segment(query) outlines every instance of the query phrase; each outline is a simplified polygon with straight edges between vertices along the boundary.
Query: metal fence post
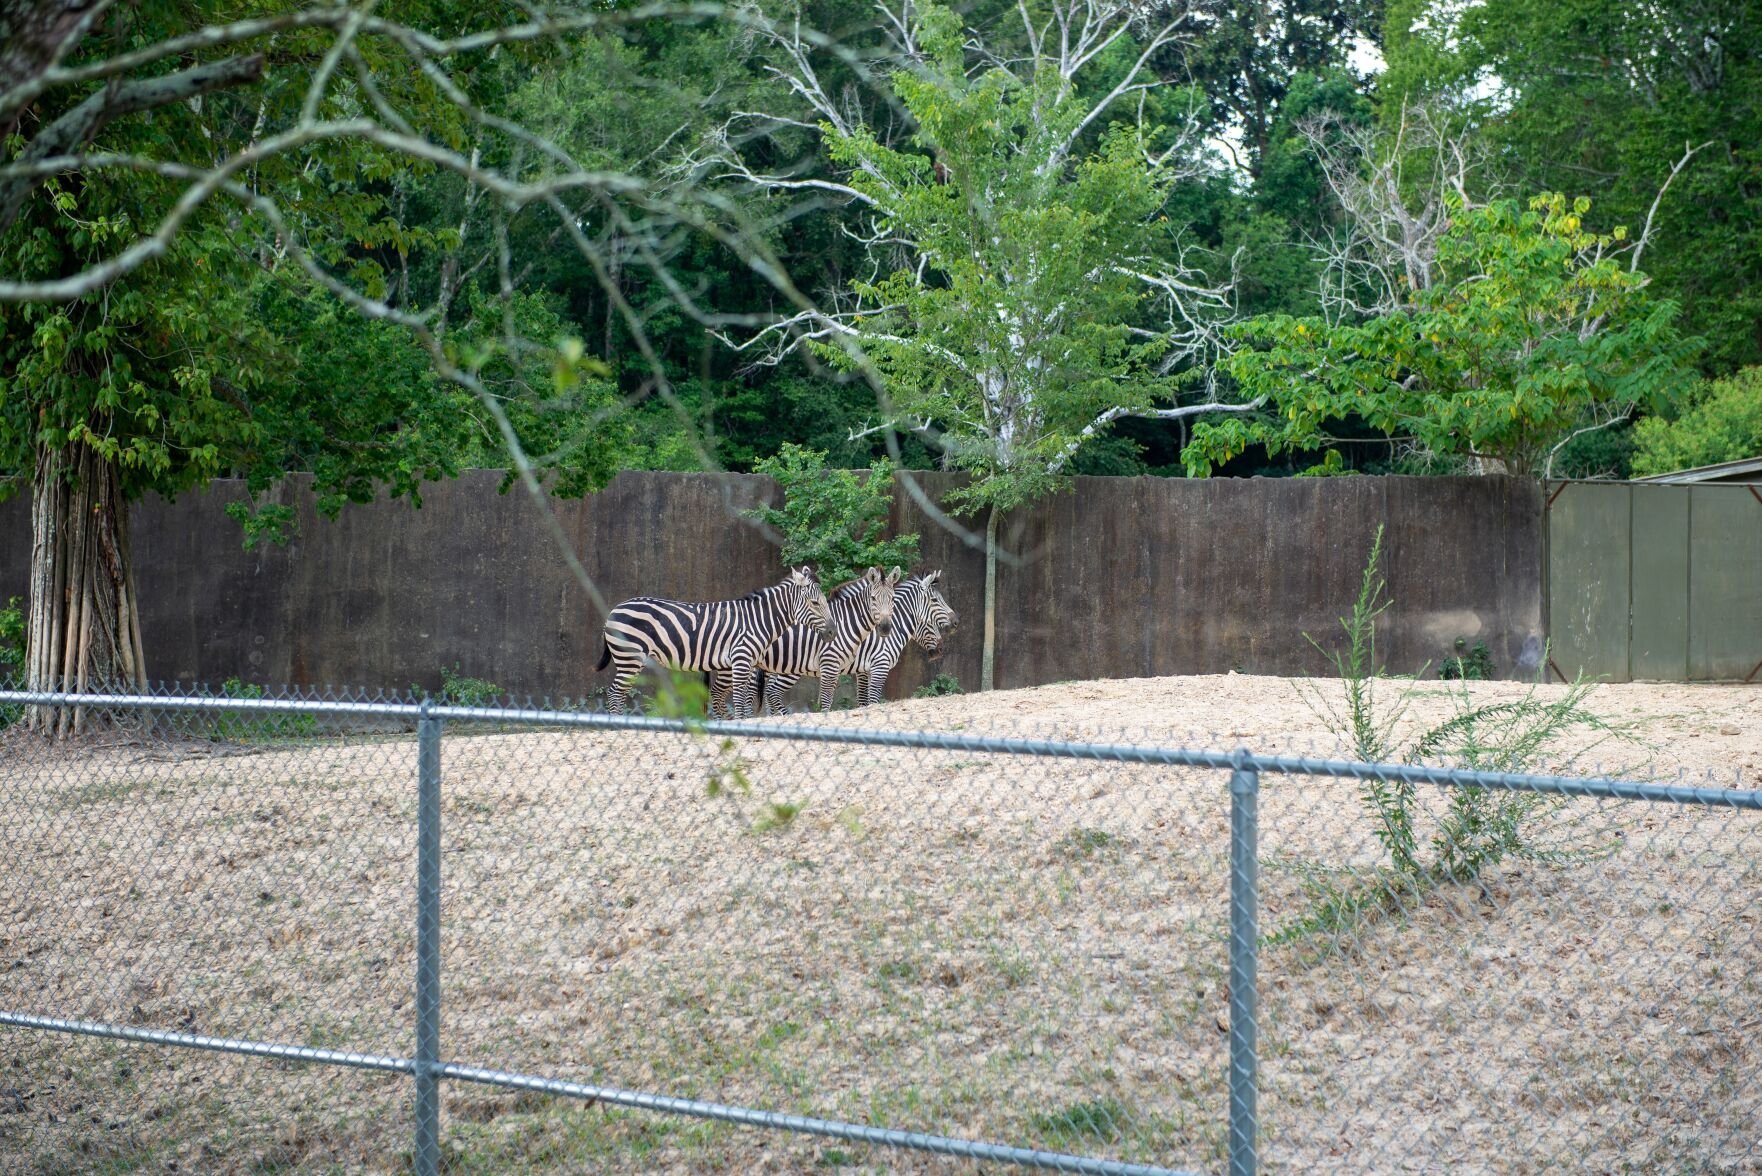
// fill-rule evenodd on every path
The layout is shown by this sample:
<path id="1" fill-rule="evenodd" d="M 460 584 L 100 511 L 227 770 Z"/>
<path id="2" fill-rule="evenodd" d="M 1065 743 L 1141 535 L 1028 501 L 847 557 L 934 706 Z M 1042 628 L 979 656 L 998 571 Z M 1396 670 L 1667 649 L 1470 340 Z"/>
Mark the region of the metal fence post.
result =
<path id="1" fill-rule="evenodd" d="M 1229 1176 L 1254 1176 L 1257 1170 L 1257 1094 L 1258 1072 L 1257 1046 L 1258 882 L 1258 772 L 1237 766 L 1231 775 L 1231 934 L 1230 945 Z"/>
<path id="2" fill-rule="evenodd" d="M 429 713 L 430 702 L 424 700 L 418 726 L 418 777 L 417 916 L 415 991 L 416 1026 L 414 1064 L 415 1100 L 414 1172 L 419 1176 L 437 1176 L 439 1147 L 439 1110 L 438 1081 L 441 987 L 440 980 L 440 866 L 441 850 L 440 749 L 442 721 Z"/>

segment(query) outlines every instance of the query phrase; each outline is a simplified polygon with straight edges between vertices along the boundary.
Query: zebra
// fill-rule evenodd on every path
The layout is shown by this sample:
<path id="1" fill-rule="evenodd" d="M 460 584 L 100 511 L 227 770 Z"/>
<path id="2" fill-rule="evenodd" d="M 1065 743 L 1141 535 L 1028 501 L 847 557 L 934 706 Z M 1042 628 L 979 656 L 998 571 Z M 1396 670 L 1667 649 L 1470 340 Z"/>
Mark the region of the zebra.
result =
<path id="1" fill-rule="evenodd" d="M 904 580 L 898 587 L 895 607 L 895 622 L 891 630 L 874 632 L 859 646 L 851 668 L 855 681 L 857 706 L 873 705 L 881 702 L 886 679 L 897 663 L 908 641 L 916 642 L 933 659 L 940 656 L 943 634 L 958 624 L 957 615 L 940 592 L 941 569 Z"/>
<path id="2" fill-rule="evenodd" d="M 757 688 L 755 662 L 760 655 L 786 626 L 805 625 L 828 630 L 831 624 L 829 603 L 812 568 L 805 566 L 792 569 L 784 581 L 737 599 L 711 602 L 684 602 L 643 596 L 621 602 L 607 617 L 603 632 L 604 648 L 597 670 L 615 662 L 612 682 L 607 691 L 608 709 L 617 714 L 625 711 L 630 683 L 648 663 L 688 670 L 712 670 L 726 675 L 736 718 L 752 714 Z"/>
<path id="3" fill-rule="evenodd" d="M 829 712 L 839 673 L 846 671 L 858 646 L 873 633 L 892 630 L 897 587 L 903 572 L 898 566 L 884 576 L 878 567 L 870 567 L 862 576 L 835 587 L 828 595 L 832 626 L 823 633 L 795 625 L 783 630 L 757 659 L 761 679 L 784 683 L 780 688 L 765 687 L 765 702 L 773 713 L 782 712 L 782 693 L 800 677 L 813 673 L 820 678 L 820 709 Z M 712 697 L 717 709 L 727 713 L 730 678 L 724 670 L 713 675 Z"/>
<path id="4" fill-rule="evenodd" d="M 901 580 L 896 590 L 893 625 L 888 630 L 876 629 L 861 641 L 844 670 L 855 675 L 858 705 L 867 705 L 880 702 L 885 681 L 909 640 L 918 643 L 932 658 L 940 655 L 943 632 L 957 625 L 958 617 L 939 592 L 941 570 Z M 781 710 L 784 697 L 801 675 L 773 672 L 770 664 L 774 659 L 767 654 L 760 663 L 764 700 L 773 713 Z M 822 710 L 830 708 L 822 680 Z"/>

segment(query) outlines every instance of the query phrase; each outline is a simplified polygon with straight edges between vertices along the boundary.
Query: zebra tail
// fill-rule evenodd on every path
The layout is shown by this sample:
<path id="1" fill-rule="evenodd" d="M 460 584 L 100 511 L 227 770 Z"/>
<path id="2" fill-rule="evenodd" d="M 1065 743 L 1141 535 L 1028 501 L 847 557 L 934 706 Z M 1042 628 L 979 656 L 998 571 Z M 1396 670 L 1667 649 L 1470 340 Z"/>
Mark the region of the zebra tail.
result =
<path id="1" fill-rule="evenodd" d="M 600 670 L 604 670 L 611 662 L 612 656 L 608 642 L 603 642 L 603 647 L 602 656 L 596 668 L 596 672 Z"/>

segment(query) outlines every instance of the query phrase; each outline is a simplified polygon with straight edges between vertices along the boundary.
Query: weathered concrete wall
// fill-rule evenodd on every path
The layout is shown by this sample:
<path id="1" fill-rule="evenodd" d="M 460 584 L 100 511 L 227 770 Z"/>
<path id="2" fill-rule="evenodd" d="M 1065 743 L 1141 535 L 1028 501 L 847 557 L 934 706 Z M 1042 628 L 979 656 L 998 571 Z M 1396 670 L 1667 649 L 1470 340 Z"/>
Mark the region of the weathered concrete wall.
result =
<path id="1" fill-rule="evenodd" d="M 1501 674 L 1531 670 L 1542 645 L 1542 495 L 1537 484 L 1511 478 L 1357 478 L 1212 480 L 1086 478 L 1005 523 L 1005 545 L 1022 562 L 1000 567 L 998 684 L 1004 688 L 1073 679 L 1230 671 L 1320 675 L 1327 667 L 1302 633 L 1330 643 L 1354 594 L 1376 526 L 1383 523 L 1391 610 L 1379 628 L 1380 651 L 1397 671 L 1440 661 L 1456 637 L 1485 641 Z M 281 491 L 299 513 L 299 535 L 289 546 L 246 552 L 223 507 L 243 494 L 236 484 L 137 508 L 134 529 L 150 675 L 157 679 L 436 686 L 443 665 L 523 693 L 578 696 L 598 684 L 599 622 L 544 526 L 540 510 L 521 490 L 496 495 L 497 473 L 483 472 L 429 488 L 421 511 L 399 502 L 347 508 L 335 522 L 318 519 L 301 479 Z M 776 493 L 768 478 L 625 472 L 598 496 L 549 505 L 591 577 L 612 601 L 642 592 L 697 599 L 739 595 L 782 575 L 774 548 L 738 511 Z M 930 523 L 900 494 L 894 520 L 922 531 L 923 567 L 941 566 L 962 625 L 937 666 L 910 649 L 889 693 L 905 695 L 937 671 L 953 673 L 969 690 L 978 684 L 984 561 L 982 551 Z M 25 503 L 0 505 L 0 596 L 23 593 L 29 552 Z M 933 500 L 956 483 L 951 475 L 915 475 Z"/>
<path id="2" fill-rule="evenodd" d="M 1541 650 L 1542 497 L 1536 484 L 1508 478 L 1335 478 L 1331 479 L 1235 479 L 1085 478 L 1004 524 L 1005 544 L 1025 565 L 999 568 L 997 683 L 1009 687 L 1071 679 L 1225 672 L 1322 674 L 1327 664 L 1302 635 L 1307 631 L 1332 649 L 1341 617 L 1355 597 L 1377 525 L 1386 525 L 1384 569 L 1394 606 L 1379 625 L 1379 651 L 1396 671 L 1411 671 L 1444 658 L 1456 637 L 1485 641 L 1500 673 L 1533 672 Z M 906 506 L 901 511 L 923 534 L 924 564 L 945 567 L 963 629 L 940 667 L 970 686 L 978 682 L 984 556 Z M 953 480 L 931 474 L 922 480 L 932 499 Z"/>

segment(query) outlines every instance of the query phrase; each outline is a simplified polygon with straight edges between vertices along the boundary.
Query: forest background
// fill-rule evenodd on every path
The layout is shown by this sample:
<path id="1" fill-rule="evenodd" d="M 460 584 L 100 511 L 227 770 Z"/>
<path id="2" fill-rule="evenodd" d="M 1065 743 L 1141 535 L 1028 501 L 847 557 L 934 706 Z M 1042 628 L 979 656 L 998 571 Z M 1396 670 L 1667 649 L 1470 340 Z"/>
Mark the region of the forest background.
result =
<path id="1" fill-rule="evenodd" d="M 1362 0 L 899 3 L 499 5 L 417 2 L 331 7 L 67 0 L 0 4 L 0 259 L 0 495 L 33 494 L 33 599 L 75 602 L 31 618 L 32 679 L 141 677 L 126 533 L 127 503 L 238 475 L 260 495 L 288 471 L 313 472 L 324 510 L 387 493 L 420 501 L 421 485 L 471 467 L 506 468 L 535 492 L 580 495 L 624 469 L 758 470 L 809 451 L 827 466 L 964 469 L 973 485 L 938 509 L 951 528 L 988 523 L 1078 474 L 1280 476 L 1387 472 L 1619 477 L 1755 455 L 1762 440 L 1762 19 L 1749 0 L 1673 0 L 1636 8 L 1585 0 Z M 291 515 L 265 502 L 237 512 L 246 542 L 283 537 Z"/>

